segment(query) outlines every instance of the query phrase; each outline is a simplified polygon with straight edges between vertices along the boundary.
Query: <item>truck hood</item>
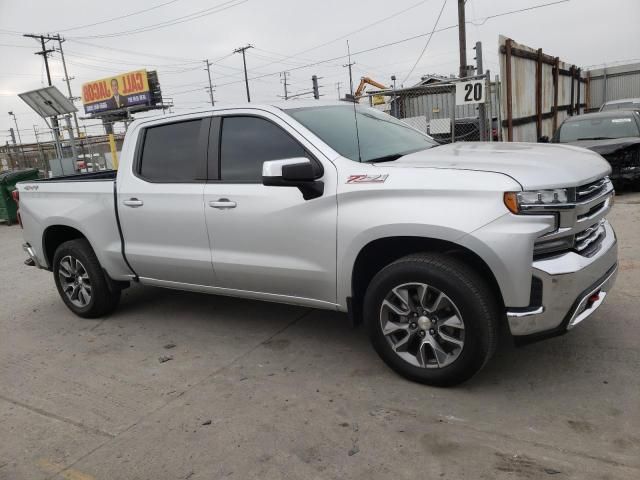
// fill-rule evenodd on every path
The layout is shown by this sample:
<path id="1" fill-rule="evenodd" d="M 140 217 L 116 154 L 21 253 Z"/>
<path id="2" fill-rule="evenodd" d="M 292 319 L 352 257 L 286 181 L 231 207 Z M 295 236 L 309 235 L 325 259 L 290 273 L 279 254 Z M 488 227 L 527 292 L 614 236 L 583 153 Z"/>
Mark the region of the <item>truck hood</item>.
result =
<path id="1" fill-rule="evenodd" d="M 438 168 L 492 172 L 504 174 L 515 180 L 525 189 L 542 189 L 579 186 L 599 179 L 611 172 L 611 166 L 599 155 L 589 150 L 573 146 L 556 144 L 514 143 L 461 142 L 432 148 L 406 155 L 394 161 L 376 164 L 385 168 Z"/>

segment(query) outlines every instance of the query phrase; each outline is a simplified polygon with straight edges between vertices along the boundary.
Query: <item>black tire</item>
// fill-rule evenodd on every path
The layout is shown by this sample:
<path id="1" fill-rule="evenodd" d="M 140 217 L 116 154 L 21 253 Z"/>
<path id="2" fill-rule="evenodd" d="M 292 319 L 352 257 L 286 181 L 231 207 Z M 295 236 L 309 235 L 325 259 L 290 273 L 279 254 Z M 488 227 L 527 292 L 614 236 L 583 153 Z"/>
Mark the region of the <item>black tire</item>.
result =
<path id="1" fill-rule="evenodd" d="M 413 381 L 435 386 L 451 386 L 461 383 L 473 376 L 488 362 L 496 348 L 500 314 L 495 293 L 476 271 L 458 260 L 443 254 L 431 253 L 408 255 L 383 268 L 372 280 L 368 287 L 364 300 L 364 318 L 373 347 L 388 366 L 404 377 Z M 382 330 L 382 303 L 394 288 L 414 282 L 424 283 L 442 292 L 452 301 L 462 317 L 464 326 L 464 344 L 453 362 L 441 368 L 439 360 L 436 368 L 428 368 L 411 364 L 396 353 Z M 427 332 L 416 332 L 422 334 Z"/>
<path id="2" fill-rule="evenodd" d="M 53 262 L 53 271 L 55 283 L 62 300 L 72 312 L 81 317 L 88 318 L 94 318 L 101 317 L 110 313 L 116 308 L 120 300 L 121 290 L 116 283 L 107 277 L 87 239 L 77 239 L 62 243 L 55 252 Z M 77 306 L 64 291 L 60 273 L 62 260 L 70 257 L 78 260 L 89 278 L 91 292 L 89 302 L 84 306 Z"/>

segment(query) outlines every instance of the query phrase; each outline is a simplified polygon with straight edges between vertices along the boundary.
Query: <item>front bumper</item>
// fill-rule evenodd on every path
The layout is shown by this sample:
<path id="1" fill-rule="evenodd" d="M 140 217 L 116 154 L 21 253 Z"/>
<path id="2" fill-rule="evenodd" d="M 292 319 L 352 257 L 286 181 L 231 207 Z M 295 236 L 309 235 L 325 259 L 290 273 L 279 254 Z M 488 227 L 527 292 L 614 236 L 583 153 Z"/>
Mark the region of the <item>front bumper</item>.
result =
<path id="1" fill-rule="evenodd" d="M 533 339 L 561 334 L 572 328 L 590 316 L 602 303 L 614 284 L 617 272 L 617 243 L 614 231 L 606 220 L 603 225 L 606 233 L 598 249 L 590 256 L 584 256 L 574 252 L 570 252 L 556 257 L 533 262 L 532 274 L 538 287 L 533 304 L 525 308 L 507 309 L 507 318 L 512 335 L 520 340 Z"/>

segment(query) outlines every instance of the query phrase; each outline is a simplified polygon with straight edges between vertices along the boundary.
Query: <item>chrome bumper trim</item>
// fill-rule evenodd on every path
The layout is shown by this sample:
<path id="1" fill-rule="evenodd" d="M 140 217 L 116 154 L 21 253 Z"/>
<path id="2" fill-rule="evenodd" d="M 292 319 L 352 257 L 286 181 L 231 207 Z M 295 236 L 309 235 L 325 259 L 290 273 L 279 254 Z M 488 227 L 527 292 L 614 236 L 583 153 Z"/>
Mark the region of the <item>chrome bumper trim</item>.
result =
<path id="1" fill-rule="evenodd" d="M 602 303 L 615 282 L 617 270 L 617 243 L 615 234 L 608 222 L 604 221 L 603 226 L 605 234 L 597 251 L 589 257 L 573 252 L 551 258 L 532 262 L 532 274 L 542 282 L 542 298 L 541 305 L 532 305 L 531 307 L 507 309 L 506 314 L 510 330 L 513 336 L 520 337 L 567 331 L 590 316 Z M 590 296 L 601 291 L 599 298 L 590 303 Z"/>
<path id="2" fill-rule="evenodd" d="M 592 314 L 603 303 L 606 296 L 613 286 L 614 285 L 618 270 L 617 264 L 615 268 L 607 277 L 607 278 L 589 292 L 585 294 L 575 310 L 567 325 L 567 331 L 573 328 Z M 598 300 L 595 301 L 587 307 L 590 297 L 597 293 L 599 294 Z"/>

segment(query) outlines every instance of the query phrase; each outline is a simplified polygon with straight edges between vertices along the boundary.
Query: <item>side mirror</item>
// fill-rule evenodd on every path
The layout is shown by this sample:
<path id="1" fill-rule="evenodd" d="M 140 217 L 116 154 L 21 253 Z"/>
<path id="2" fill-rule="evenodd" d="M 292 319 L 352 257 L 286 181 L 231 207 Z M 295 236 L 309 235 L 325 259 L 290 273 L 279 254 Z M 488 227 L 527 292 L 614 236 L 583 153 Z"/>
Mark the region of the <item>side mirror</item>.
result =
<path id="1" fill-rule="evenodd" d="M 538 139 L 538 143 L 549 143 L 549 137 L 547 136 L 542 136 Z"/>
<path id="2" fill-rule="evenodd" d="M 297 187 L 302 193 L 305 200 L 316 198 L 322 195 L 324 190 L 324 185 L 322 181 L 315 180 L 316 173 L 310 160 L 304 157 L 288 159 L 268 161 L 264 162 L 262 171 L 263 185 L 268 186 L 291 187 Z"/>

